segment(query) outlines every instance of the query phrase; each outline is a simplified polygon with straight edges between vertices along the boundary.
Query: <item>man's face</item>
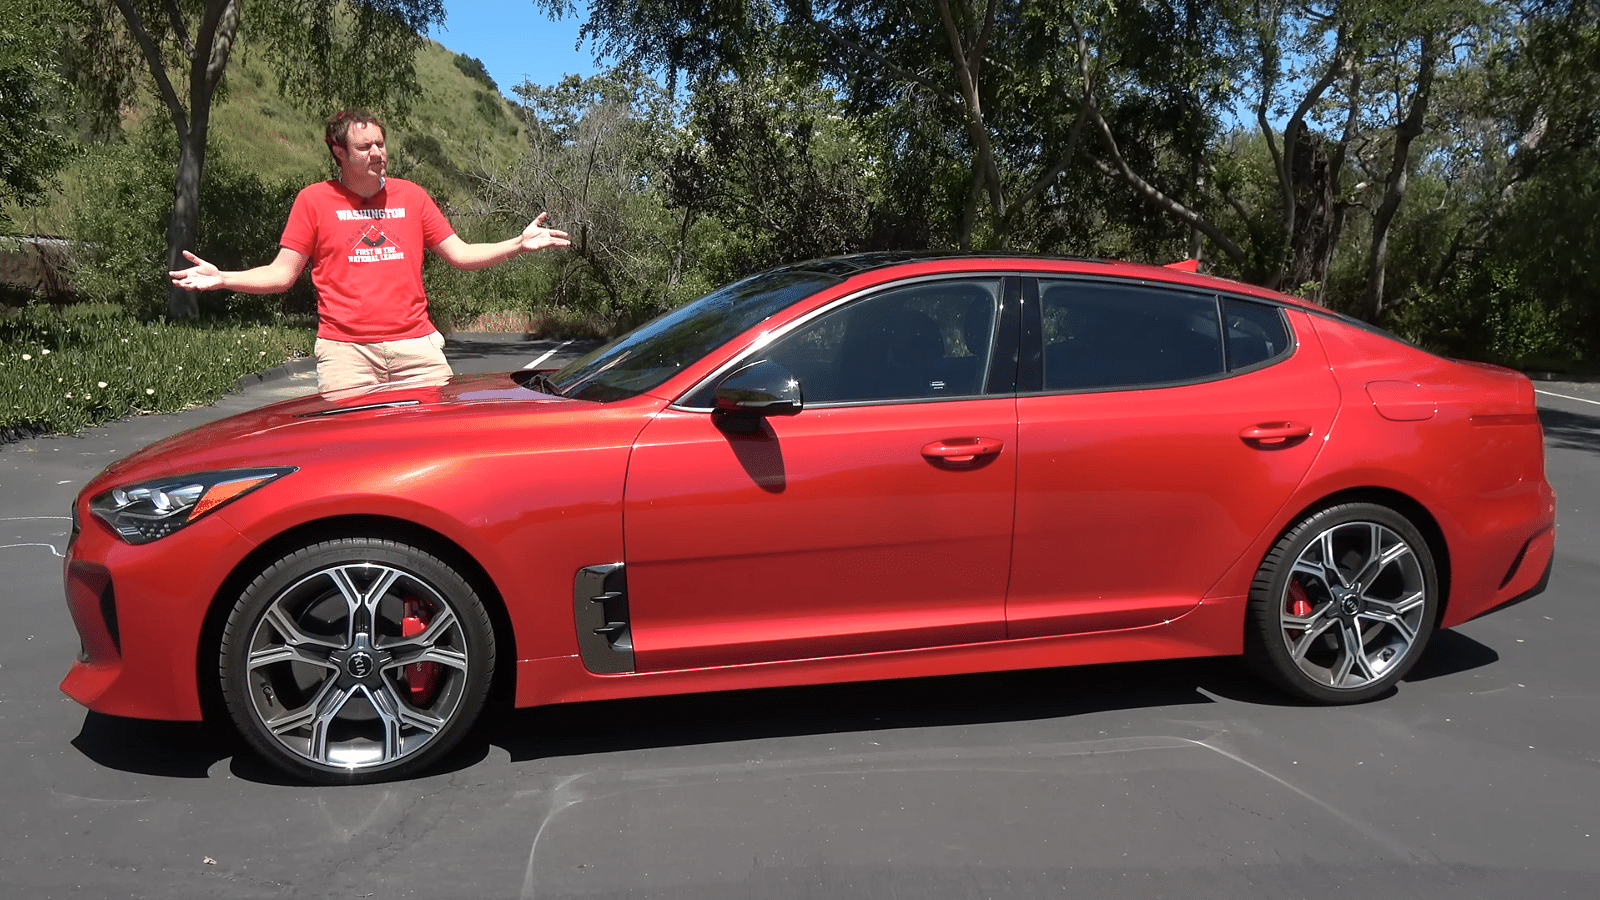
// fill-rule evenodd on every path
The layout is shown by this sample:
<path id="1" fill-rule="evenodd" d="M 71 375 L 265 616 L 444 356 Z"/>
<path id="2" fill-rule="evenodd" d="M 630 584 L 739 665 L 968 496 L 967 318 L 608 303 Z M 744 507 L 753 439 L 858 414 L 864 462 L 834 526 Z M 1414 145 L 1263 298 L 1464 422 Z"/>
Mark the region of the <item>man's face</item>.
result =
<path id="1" fill-rule="evenodd" d="M 345 146 L 333 148 L 339 161 L 342 173 L 348 176 L 367 176 L 382 177 L 385 171 L 386 157 L 384 134 L 381 128 L 373 123 L 356 123 L 348 129 Z"/>

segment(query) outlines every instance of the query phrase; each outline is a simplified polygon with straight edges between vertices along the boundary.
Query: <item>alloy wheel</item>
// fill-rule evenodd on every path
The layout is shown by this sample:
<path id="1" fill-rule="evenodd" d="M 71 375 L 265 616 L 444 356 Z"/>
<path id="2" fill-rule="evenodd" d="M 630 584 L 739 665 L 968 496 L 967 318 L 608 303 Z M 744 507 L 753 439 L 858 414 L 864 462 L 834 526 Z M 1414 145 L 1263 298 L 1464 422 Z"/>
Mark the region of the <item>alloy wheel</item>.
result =
<path id="1" fill-rule="evenodd" d="M 321 567 L 272 596 L 251 630 L 244 659 L 244 680 L 258 732 L 283 750 L 318 767 L 351 770 L 386 767 L 416 755 L 436 739 L 461 712 L 467 699 L 473 660 L 461 617 L 445 595 L 423 578 L 403 568 L 372 562 L 351 562 Z"/>
<path id="2" fill-rule="evenodd" d="M 1334 525 L 1319 533 L 1294 559 L 1279 606 L 1280 636 L 1289 657 L 1303 674 L 1318 684 L 1341 690 L 1360 689 L 1384 679 L 1410 652 L 1427 630 L 1428 586 L 1421 559 L 1411 543 L 1394 530 L 1374 521 L 1353 521 Z"/>

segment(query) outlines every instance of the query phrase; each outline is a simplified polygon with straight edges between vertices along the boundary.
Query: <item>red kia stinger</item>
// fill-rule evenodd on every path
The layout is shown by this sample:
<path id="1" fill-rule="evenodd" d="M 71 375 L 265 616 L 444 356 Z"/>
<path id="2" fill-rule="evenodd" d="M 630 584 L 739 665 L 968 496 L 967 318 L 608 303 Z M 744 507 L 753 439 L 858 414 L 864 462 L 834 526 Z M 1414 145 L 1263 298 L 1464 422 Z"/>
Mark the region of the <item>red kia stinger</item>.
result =
<path id="1" fill-rule="evenodd" d="M 1356 703 L 1389 693 L 1423 653 L 1431 634 L 1542 590 L 1552 561 L 1555 511 L 1531 382 L 1508 369 L 1444 359 L 1299 299 L 1181 270 L 1103 261 L 987 256 L 862 255 L 791 265 L 744 279 L 666 315 L 554 372 L 464 376 L 289 400 L 169 438 L 110 466 L 80 493 L 65 571 L 67 602 L 83 645 L 61 688 L 90 709 L 119 716 L 179 720 L 228 718 L 259 755 L 304 781 L 345 782 L 403 778 L 436 763 L 479 718 L 493 692 L 521 706 L 678 693 L 1240 653 L 1278 688 L 1311 703 Z"/>

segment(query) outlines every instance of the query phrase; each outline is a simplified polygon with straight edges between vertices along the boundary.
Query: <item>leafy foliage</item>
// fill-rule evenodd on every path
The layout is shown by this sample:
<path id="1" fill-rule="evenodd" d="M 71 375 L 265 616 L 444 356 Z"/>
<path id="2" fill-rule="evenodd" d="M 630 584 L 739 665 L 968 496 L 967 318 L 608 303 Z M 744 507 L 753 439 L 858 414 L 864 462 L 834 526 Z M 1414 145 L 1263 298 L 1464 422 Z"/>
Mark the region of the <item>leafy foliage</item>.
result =
<path id="1" fill-rule="evenodd" d="M 178 151 L 168 131 L 153 127 L 142 129 L 127 143 L 91 151 L 94 163 L 87 174 L 88 195 L 96 199 L 76 210 L 75 232 L 84 243 L 73 278 L 81 295 L 94 302 L 122 304 L 135 317 L 147 320 L 159 316 L 166 308 L 167 271 L 158 262 L 164 258 L 164 223 L 171 210 L 170 173 Z M 203 207 L 197 253 L 227 269 L 245 268 L 270 262 L 299 184 L 287 180 L 268 184 L 250 172 L 233 165 L 225 153 L 213 151 L 206 182 L 207 204 Z M 287 298 L 269 298 L 270 308 L 306 312 L 312 304 L 308 285 L 303 284 Z M 208 297 L 206 310 L 215 314 L 222 297 Z"/>
<path id="2" fill-rule="evenodd" d="M 499 87 L 488 72 L 483 62 L 479 59 L 461 54 L 456 54 L 453 59 L 453 63 L 460 72 L 486 87 L 489 91 L 498 93 Z"/>
<path id="3" fill-rule="evenodd" d="M 38 0 L 0 0 L 0 202 L 29 203 L 42 195 L 70 154 L 70 145 L 50 125 L 51 95 L 60 91 L 65 84 L 53 66 L 51 57 L 40 49 L 52 47 L 51 32 L 57 14 L 53 4 Z M 6 224 L 4 208 L 0 206 L 0 228 Z"/>
<path id="4" fill-rule="evenodd" d="M 783 263 L 871 248 L 869 223 L 876 205 L 873 184 L 877 176 L 864 140 L 840 114 L 837 102 L 822 90 L 775 73 L 762 78 L 728 79 L 699 85 L 687 109 L 688 124 L 666 167 L 665 191 L 669 204 L 694 220 L 711 216 L 741 238 L 718 263 L 718 276 L 728 279 Z"/>

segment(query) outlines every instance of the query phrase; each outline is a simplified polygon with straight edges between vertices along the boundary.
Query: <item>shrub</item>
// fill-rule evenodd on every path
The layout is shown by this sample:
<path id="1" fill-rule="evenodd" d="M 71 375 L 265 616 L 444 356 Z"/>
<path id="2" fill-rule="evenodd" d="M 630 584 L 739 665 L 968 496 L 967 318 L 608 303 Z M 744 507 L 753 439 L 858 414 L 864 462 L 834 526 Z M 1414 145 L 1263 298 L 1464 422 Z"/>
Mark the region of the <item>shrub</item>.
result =
<path id="1" fill-rule="evenodd" d="M 1515 366 L 1577 360 L 1583 357 L 1582 335 L 1571 327 L 1575 312 L 1542 300 L 1530 287 L 1521 266 L 1491 259 L 1449 278 L 1438 290 L 1427 291 L 1392 311 L 1388 325 L 1395 333 L 1441 354 Z"/>
<path id="2" fill-rule="evenodd" d="M 170 136 L 153 127 L 137 131 L 129 142 L 93 150 L 97 165 L 89 167 L 87 194 L 96 199 L 74 211 L 74 231 L 87 246 L 74 268 L 73 280 L 79 294 L 90 301 L 121 304 L 142 320 L 154 319 L 165 313 L 167 306 L 166 232 L 173 204 L 173 182 L 177 149 Z M 285 181 L 269 184 L 231 163 L 226 153 L 214 146 L 208 152 L 202 192 L 202 211 L 195 253 L 225 269 L 239 269 L 267 263 L 276 255 L 280 235 L 300 184 Z M 270 298 L 271 307 L 302 313 L 314 307 L 310 286 L 305 280 L 285 297 Z M 217 314 L 214 296 L 201 303 L 203 313 Z"/>

